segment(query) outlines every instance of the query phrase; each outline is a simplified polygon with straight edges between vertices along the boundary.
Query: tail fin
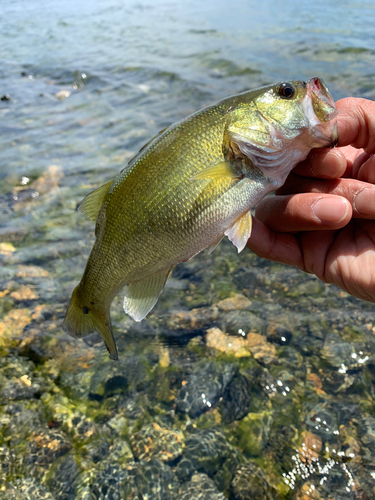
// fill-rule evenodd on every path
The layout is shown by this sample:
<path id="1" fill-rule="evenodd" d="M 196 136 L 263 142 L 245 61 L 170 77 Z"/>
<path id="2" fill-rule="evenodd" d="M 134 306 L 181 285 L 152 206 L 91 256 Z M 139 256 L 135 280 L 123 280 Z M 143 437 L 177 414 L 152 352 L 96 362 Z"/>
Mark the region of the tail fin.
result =
<path id="1" fill-rule="evenodd" d="M 105 310 L 101 311 L 96 307 L 90 308 L 83 304 L 79 298 L 78 285 L 73 292 L 63 324 L 63 330 L 71 336 L 75 338 L 82 338 L 96 331 L 100 333 L 105 343 L 111 359 L 118 360 L 118 354 L 116 344 L 113 336 L 109 312 Z"/>

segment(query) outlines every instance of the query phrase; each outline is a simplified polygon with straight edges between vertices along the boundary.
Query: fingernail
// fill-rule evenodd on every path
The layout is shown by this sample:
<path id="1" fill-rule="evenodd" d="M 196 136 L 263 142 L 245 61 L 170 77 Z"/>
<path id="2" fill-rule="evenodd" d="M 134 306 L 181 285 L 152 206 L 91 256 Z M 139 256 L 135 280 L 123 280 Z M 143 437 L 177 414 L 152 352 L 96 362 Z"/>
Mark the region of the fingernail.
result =
<path id="1" fill-rule="evenodd" d="M 354 200 L 354 206 L 357 211 L 358 212 L 363 215 L 372 216 L 370 215 L 375 215 L 375 188 L 365 188 L 357 194 Z"/>
<path id="2" fill-rule="evenodd" d="M 340 222 L 347 216 L 349 208 L 349 202 L 344 198 L 337 196 L 333 196 L 331 197 L 327 197 L 321 198 L 315 202 L 315 203 L 312 207 L 313 212 L 317 218 L 324 222 Z"/>
<path id="3" fill-rule="evenodd" d="M 328 177 L 333 178 L 341 176 L 346 167 L 346 163 L 342 156 L 333 151 L 330 151 L 323 156 L 318 154 L 312 159 L 312 169 L 316 176 L 320 176 L 323 175 Z"/>

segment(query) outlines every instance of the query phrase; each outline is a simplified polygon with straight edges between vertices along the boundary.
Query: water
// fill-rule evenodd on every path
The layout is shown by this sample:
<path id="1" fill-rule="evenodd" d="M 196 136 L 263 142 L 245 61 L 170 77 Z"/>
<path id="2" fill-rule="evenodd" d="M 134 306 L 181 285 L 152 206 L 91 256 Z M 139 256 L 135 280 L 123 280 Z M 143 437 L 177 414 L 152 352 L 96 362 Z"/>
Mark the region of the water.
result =
<path id="1" fill-rule="evenodd" d="M 375 99 L 374 2 L 299 2 L 291 1 L 180 2 L 99 0 L 95 2 L 3 1 L 0 23 L 0 96 L 9 95 L 10 100 L 0 100 L 0 295 L 1 299 L 0 344 L 2 351 L 0 433 L 1 444 L 0 495 L 36 498 L 129 498 L 132 487 L 140 498 L 172 498 L 175 490 L 194 498 L 193 469 L 208 476 L 195 479 L 201 491 L 223 491 L 227 497 L 238 498 L 242 476 L 262 477 L 268 487 L 257 493 L 259 499 L 278 493 L 281 498 L 375 498 L 374 463 L 374 360 L 373 307 L 289 268 L 259 260 L 248 252 L 238 256 L 230 244 L 225 243 L 210 256 L 204 254 L 177 268 L 153 314 L 137 326 L 122 313 L 120 296 L 113 305 L 113 319 L 122 361 L 117 365 L 109 363 L 101 342 L 94 338 L 87 344 L 67 338 L 61 331 L 61 323 L 70 294 L 81 273 L 94 238 L 92 224 L 74 211 L 77 203 L 92 189 L 112 179 L 141 146 L 162 129 L 203 106 L 239 91 L 282 80 L 323 76 L 335 99 L 350 95 Z M 252 330 L 257 335 L 251 356 L 236 358 L 207 346 L 206 329 L 216 326 L 239 339 Z M 155 424 L 170 430 L 164 441 L 170 460 L 154 451 L 141 455 L 149 431 L 154 443 L 161 439 Z M 182 386 L 203 395 L 196 414 L 186 413 L 180 400 Z M 235 293 L 244 295 L 252 304 L 230 306 L 220 303 Z M 172 434 L 180 431 L 188 451 L 182 452 Z M 195 431 L 209 433 L 199 439 L 203 448 L 194 452 Z M 215 387 L 200 386 L 198 380 L 212 377 Z M 198 463 L 197 455 L 223 457 Z M 221 367 L 229 376 L 220 382 Z"/>

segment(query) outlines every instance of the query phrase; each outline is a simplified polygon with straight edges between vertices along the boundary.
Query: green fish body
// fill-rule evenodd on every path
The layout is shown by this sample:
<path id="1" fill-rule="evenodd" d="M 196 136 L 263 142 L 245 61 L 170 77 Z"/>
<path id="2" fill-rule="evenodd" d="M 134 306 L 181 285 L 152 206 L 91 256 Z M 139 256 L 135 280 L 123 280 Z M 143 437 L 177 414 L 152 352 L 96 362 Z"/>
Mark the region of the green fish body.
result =
<path id="1" fill-rule="evenodd" d="M 226 234 L 239 250 L 243 249 L 251 233 L 251 210 L 265 195 L 281 186 L 294 166 L 306 157 L 311 148 L 332 146 L 337 139 L 336 118 L 337 113 L 333 100 L 321 79 L 315 78 L 307 82 L 292 81 L 247 92 L 227 98 L 192 115 L 163 131 L 145 146 L 116 178 L 89 194 L 79 206 L 80 211 L 96 222 L 96 240 L 81 281 L 73 293 L 64 322 L 64 330 L 72 336 L 80 338 L 97 331 L 101 334 L 113 360 L 118 358 L 110 320 L 110 305 L 117 293 L 125 287 L 124 310 L 137 321 L 141 321 L 156 303 L 171 270 L 177 263 L 186 261 L 209 246 L 213 249 Z"/>

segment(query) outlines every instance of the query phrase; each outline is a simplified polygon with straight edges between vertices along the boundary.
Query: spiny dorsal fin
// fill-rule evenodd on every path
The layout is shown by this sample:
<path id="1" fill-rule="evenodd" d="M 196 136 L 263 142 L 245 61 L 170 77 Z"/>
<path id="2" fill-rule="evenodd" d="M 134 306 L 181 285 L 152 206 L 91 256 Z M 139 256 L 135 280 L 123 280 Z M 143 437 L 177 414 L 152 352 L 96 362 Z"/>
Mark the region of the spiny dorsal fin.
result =
<path id="1" fill-rule="evenodd" d="M 243 250 L 247 242 L 250 237 L 252 228 L 252 218 L 251 211 L 248 211 L 235 221 L 235 223 L 229 228 L 224 233 L 229 239 L 237 248 L 239 253 Z"/>
<path id="2" fill-rule="evenodd" d="M 206 179 L 211 179 L 224 177 L 233 178 L 242 178 L 242 173 L 239 168 L 238 168 L 232 163 L 223 161 L 202 170 L 191 178 L 191 180 Z"/>
<path id="3" fill-rule="evenodd" d="M 98 216 L 103 203 L 104 199 L 110 188 L 114 180 L 111 181 L 89 193 L 77 207 L 77 210 L 94 222 L 96 222 Z"/>
<path id="4" fill-rule="evenodd" d="M 141 321 L 155 305 L 165 285 L 170 269 L 166 269 L 151 277 L 134 283 L 130 283 L 126 286 L 123 306 L 126 313 L 132 317 L 137 322 Z"/>

